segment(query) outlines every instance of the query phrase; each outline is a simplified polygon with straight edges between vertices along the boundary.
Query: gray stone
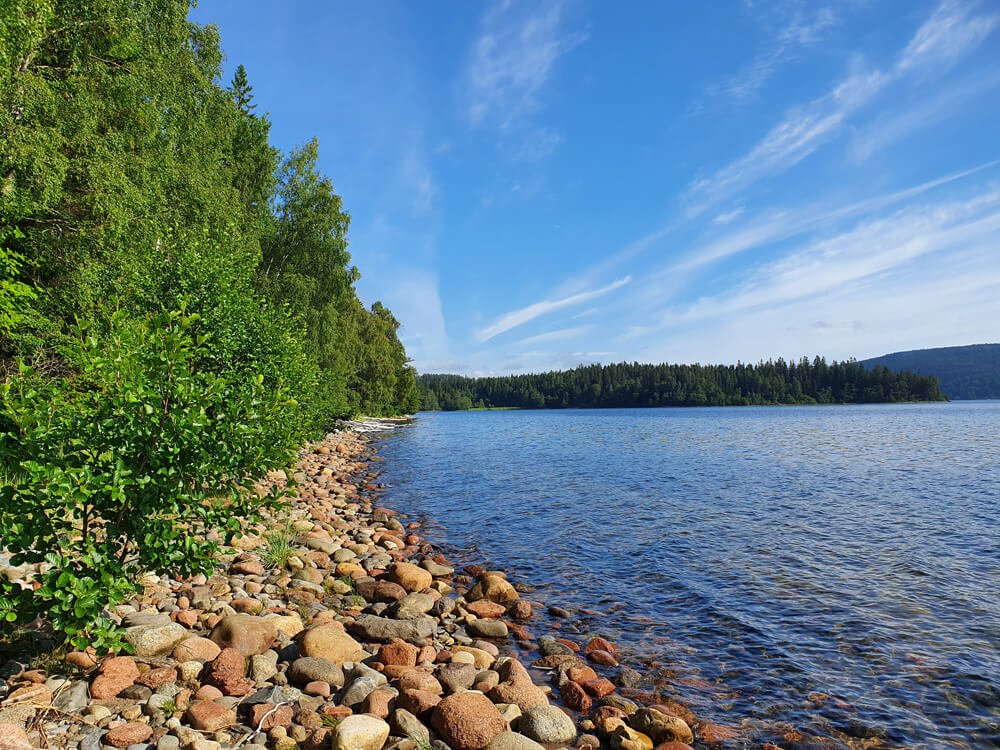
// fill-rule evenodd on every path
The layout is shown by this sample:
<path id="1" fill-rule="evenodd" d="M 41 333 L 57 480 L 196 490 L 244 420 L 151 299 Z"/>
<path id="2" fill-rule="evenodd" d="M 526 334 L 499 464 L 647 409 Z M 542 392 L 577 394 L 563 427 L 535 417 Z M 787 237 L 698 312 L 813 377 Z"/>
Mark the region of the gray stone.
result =
<path id="1" fill-rule="evenodd" d="M 286 686 L 272 686 L 260 690 L 243 699 L 242 703 L 248 705 L 265 704 L 292 703 L 300 699 L 304 694 L 297 689 Z"/>
<path id="2" fill-rule="evenodd" d="M 477 637 L 492 638 L 505 638 L 508 634 L 508 629 L 506 624 L 500 620 L 480 619 L 476 619 L 466 624 L 466 630 L 472 635 Z"/>
<path id="3" fill-rule="evenodd" d="M 339 548 L 332 543 L 318 538 L 308 537 L 302 540 L 301 540 L 303 544 L 311 549 L 319 551 L 329 555 L 335 555 L 340 552 Z M 353 559 L 353 554 L 349 556 Z M 337 562 L 343 561 L 342 559 Z"/>
<path id="4" fill-rule="evenodd" d="M 435 671 L 435 676 L 448 693 L 454 693 L 469 689 L 476 683 L 477 669 L 471 664 L 452 663 L 438 666 Z"/>
<path id="5" fill-rule="evenodd" d="M 298 684 L 304 684 L 314 681 L 326 682 L 332 685 L 339 687 L 344 685 L 344 673 L 340 666 L 330 660 L 320 657 L 304 657 L 295 660 L 288 669 L 287 674 L 289 681 Z"/>
<path id="6" fill-rule="evenodd" d="M 418 619 L 432 609 L 435 603 L 435 597 L 431 594 L 414 592 L 407 595 L 391 604 L 389 608 L 395 617 L 402 619 L 413 620 Z"/>
<path id="7" fill-rule="evenodd" d="M 147 627 L 169 625 L 170 621 L 169 615 L 158 612 L 136 612 L 126 615 L 123 619 L 123 625 L 128 628 L 135 627 Z"/>
<path id="8" fill-rule="evenodd" d="M 255 683 L 260 684 L 270 680 L 277 672 L 278 653 L 272 650 L 268 650 L 262 654 L 252 656 L 250 668 L 251 676 Z"/>
<path id="9" fill-rule="evenodd" d="M 439 564 L 429 558 L 425 557 L 419 565 L 429 572 L 433 577 L 445 577 L 454 574 L 454 568 Z"/>
<path id="10" fill-rule="evenodd" d="M 352 680 L 364 676 L 373 678 L 377 686 L 382 686 L 387 684 L 388 680 L 384 674 L 375 670 L 361 662 L 346 662 L 344 665 L 345 673 Z"/>
<path id="11" fill-rule="evenodd" d="M 82 680 L 73 684 L 67 689 L 58 694 L 53 701 L 54 707 L 67 713 L 75 713 L 80 711 L 87 706 L 88 698 L 88 684 Z"/>
<path id="12" fill-rule="evenodd" d="M 159 739 L 156 746 L 157 750 L 179 750 L 179 739 L 173 735 L 167 734 Z"/>
<path id="13" fill-rule="evenodd" d="M 134 649 L 135 657 L 146 657 L 158 655 L 172 650 L 174 646 L 189 635 L 188 630 L 178 623 L 169 623 L 165 625 L 141 626 L 126 629 L 125 634 L 125 639 Z"/>
<path id="14" fill-rule="evenodd" d="M 355 679 L 343 692 L 340 698 L 340 703 L 347 706 L 353 706 L 361 702 L 371 694 L 377 687 L 375 680 L 366 676 Z"/>
<path id="15" fill-rule="evenodd" d="M 533 740 L 519 733 L 508 731 L 497 735 L 487 746 L 486 750 L 545 750 L 545 748 Z"/>
<path id="16" fill-rule="evenodd" d="M 538 639 L 539 647 L 539 651 L 543 656 L 547 656 L 559 654 L 573 654 L 573 651 L 568 647 L 559 643 L 551 636 L 543 636 Z"/>
<path id="17" fill-rule="evenodd" d="M 100 750 L 101 746 L 101 740 L 105 732 L 104 729 L 97 727 L 87 727 L 81 730 L 82 739 L 79 746 L 81 750 Z"/>
<path id="18" fill-rule="evenodd" d="M 400 736 L 428 743 L 430 738 L 428 729 L 423 724 L 415 715 L 404 709 L 399 708 L 394 711 L 390 718 L 390 724 L 394 732 Z"/>
<path id="19" fill-rule="evenodd" d="M 529 738 L 541 743 L 549 743 L 572 742 L 576 737 L 577 732 L 573 721 L 559 707 L 548 705 L 532 708 L 522 715 L 519 724 L 519 731 Z"/>
<path id="20" fill-rule="evenodd" d="M 437 624 L 430 618 L 425 618 L 414 620 L 396 620 L 370 615 L 361 615 L 350 627 L 351 631 L 359 634 L 367 640 L 388 641 L 394 638 L 398 638 L 421 645 L 425 645 L 425 639 L 432 635 Z"/>

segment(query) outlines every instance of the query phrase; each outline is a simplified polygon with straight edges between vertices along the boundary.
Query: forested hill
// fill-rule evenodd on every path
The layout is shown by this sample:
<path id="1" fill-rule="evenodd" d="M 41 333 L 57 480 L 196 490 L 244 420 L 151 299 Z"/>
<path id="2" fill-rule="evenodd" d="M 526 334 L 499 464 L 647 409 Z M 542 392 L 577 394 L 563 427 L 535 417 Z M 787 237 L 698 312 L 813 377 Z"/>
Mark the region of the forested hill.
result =
<path id="1" fill-rule="evenodd" d="M 197 371 L 247 384 L 259 376 L 269 396 L 283 401 L 285 418 L 314 434 L 336 417 L 406 413 L 418 407 L 415 374 L 397 337 L 398 322 L 381 303 L 365 308 L 354 291 L 360 273 L 351 263 L 347 239 L 350 218 L 330 179 L 318 170 L 318 143 L 314 140 L 283 154 L 269 143 L 270 117 L 256 108 L 249 78 L 241 65 L 231 81 L 221 81 L 223 53 L 217 29 L 188 23 L 189 0 L 3 3 L 0 18 L 0 382 L 19 359 L 43 377 L 79 374 L 88 336 L 102 349 L 125 329 L 140 330 L 161 313 L 182 313 L 189 322 L 185 335 L 205 349 Z"/>
<path id="2" fill-rule="evenodd" d="M 926 375 L 933 375 L 939 379 L 941 391 L 950 399 L 1000 399 L 1000 344 L 980 344 L 967 346 L 946 347 L 898 352 L 861 361 L 867 367 L 885 366 L 895 370 L 905 370 Z"/>
<path id="3" fill-rule="evenodd" d="M 693 406 L 899 402 L 944 400 L 933 377 L 893 372 L 881 366 L 870 370 L 854 361 L 828 363 L 820 357 L 787 363 L 782 359 L 750 365 L 685 365 L 628 363 L 582 366 L 572 370 L 500 377 L 471 378 L 455 375 L 428 374 L 417 377 L 424 410 L 458 410 L 476 408 L 571 408 Z"/>

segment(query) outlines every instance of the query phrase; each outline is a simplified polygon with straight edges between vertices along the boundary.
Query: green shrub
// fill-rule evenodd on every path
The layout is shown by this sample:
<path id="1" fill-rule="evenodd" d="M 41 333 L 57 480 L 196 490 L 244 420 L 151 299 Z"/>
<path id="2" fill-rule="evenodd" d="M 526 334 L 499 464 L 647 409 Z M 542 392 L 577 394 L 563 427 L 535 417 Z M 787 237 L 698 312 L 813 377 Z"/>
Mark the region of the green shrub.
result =
<path id="1" fill-rule="evenodd" d="M 106 612 L 135 591 L 141 574 L 146 570 L 181 575 L 211 572 L 218 545 L 202 535 L 212 529 L 228 541 L 240 530 L 242 518 L 254 518 L 263 501 L 242 487 L 251 478 L 291 463 L 296 442 L 291 430 L 275 431 L 275 423 L 295 422 L 298 408 L 276 373 L 266 384 L 264 375 L 248 367 L 237 374 L 215 371 L 211 333 L 203 330 L 198 316 L 183 310 L 131 320 L 121 311 L 111 316 L 108 333 L 100 336 L 80 325 L 75 329 L 74 376 L 48 382 L 23 365 L 0 389 L 0 457 L 9 474 L 0 488 L 0 537 L 12 555 L 12 564 L 43 563 L 36 590 L 0 579 L 0 619 L 9 631 L 40 616 L 77 647 L 94 644 L 101 652 L 121 645 Z"/>

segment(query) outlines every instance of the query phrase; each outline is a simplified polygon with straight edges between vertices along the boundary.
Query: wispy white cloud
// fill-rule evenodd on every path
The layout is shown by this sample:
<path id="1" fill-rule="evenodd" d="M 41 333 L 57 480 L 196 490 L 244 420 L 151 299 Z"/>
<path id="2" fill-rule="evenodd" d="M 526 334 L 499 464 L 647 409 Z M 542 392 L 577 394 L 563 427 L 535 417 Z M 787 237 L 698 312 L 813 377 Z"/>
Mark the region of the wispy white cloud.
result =
<path id="1" fill-rule="evenodd" d="M 483 343 L 503 333 L 549 313 L 589 301 L 609 293 L 631 282 L 631 276 L 627 276 L 606 286 L 555 300 L 544 300 L 514 311 L 509 312 L 503 315 L 493 324 L 476 332 L 474 339 L 479 343 Z"/>
<path id="2" fill-rule="evenodd" d="M 866 219 L 847 229 L 806 243 L 759 267 L 743 283 L 688 304 L 666 308 L 649 320 L 626 327 L 618 340 L 630 349 L 649 341 L 648 358 L 678 357 L 686 361 L 726 361 L 821 353 L 837 357 L 864 357 L 899 349 L 996 340 L 996 320 L 1000 315 L 1000 266 L 996 261 L 1000 238 L 1000 189 L 981 187 L 976 194 L 959 199 L 912 205 L 885 216 Z"/>
<path id="3" fill-rule="evenodd" d="M 546 332 L 533 336 L 522 339 L 513 344 L 514 347 L 531 346 L 541 343 L 547 343 L 555 341 L 562 341 L 574 339 L 589 332 L 593 329 L 593 325 L 582 325 L 580 326 L 570 327 Z"/>
<path id="4" fill-rule="evenodd" d="M 550 77 L 557 60 L 587 39 L 585 33 L 565 31 L 562 26 L 563 3 L 556 1 L 537 6 L 531 4 L 526 12 L 516 3 L 507 0 L 493 6 L 484 16 L 481 34 L 475 44 L 467 74 L 466 89 L 468 93 L 466 114 L 471 123 L 478 124 L 491 117 L 503 128 L 538 106 L 537 96 Z"/>
<path id="5" fill-rule="evenodd" d="M 736 219 L 744 213 L 744 207 L 740 206 L 730 211 L 719 214 L 713 219 L 713 223 L 721 225 L 725 225 L 730 223 Z"/>
<path id="6" fill-rule="evenodd" d="M 838 18 L 830 8 L 824 7 L 811 12 L 798 10 L 771 37 L 763 49 L 739 72 L 721 84 L 710 87 L 707 93 L 711 96 L 725 96 L 737 101 L 748 99 L 767 84 L 781 66 L 793 60 L 800 52 L 816 43 L 828 29 L 836 24 Z"/>
<path id="7" fill-rule="evenodd" d="M 1000 23 L 1000 13 L 992 12 L 974 15 L 974 10 L 981 4 L 973 0 L 944 0 L 920 28 L 903 51 L 896 64 L 897 70 L 904 71 L 920 66 L 931 65 L 938 69 L 953 62 L 977 47 Z"/>
<path id="8" fill-rule="evenodd" d="M 681 260 L 665 269 L 663 273 L 668 274 L 691 270 L 755 248 L 760 248 L 833 223 L 872 213 L 917 197 L 933 190 L 1000 166 L 1000 160 L 994 160 L 970 169 L 946 175 L 905 189 L 871 197 L 832 208 L 828 205 L 814 206 L 796 210 L 781 210 L 771 213 L 760 220 L 698 246 Z"/>
<path id="9" fill-rule="evenodd" d="M 848 146 L 848 153 L 854 162 L 863 163 L 875 153 L 888 147 L 914 133 L 952 118 L 968 104 L 1000 85 L 1000 75 L 996 72 L 984 75 L 978 70 L 974 75 L 959 83 L 943 87 L 931 97 L 921 96 L 913 107 L 905 108 L 895 108 L 885 116 L 876 118 L 854 134 Z"/>
<path id="10" fill-rule="evenodd" d="M 828 93 L 799 108 L 795 108 L 746 154 L 718 170 L 712 176 L 695 180 L 683 195 L 688 207 L 688 215 L 692 217 L 747 188 L 762 178 L 783 172 L 799 163 L 837 135 L 847 120 L 867 105 L 888 86 L 918 68 L 951 64 L 961 56 L 971 53 L 998 25 L 998 15 L 994 13 L 974 13 L 975 3 L 960 3 L 945 0 L 919 29 L 898 56 L 889 72 L 858 67 Z"/>
<path id="11" fill-rule="evenodd" d="M 699 300 L 671 317 L 680 322 L 729 315 L 751 309 L 766 307 L 823 294 L 837 288 L 887 273 L 930 254 L 1000 242 L 1000 191 L 990 191 L 966 200 L 934 205 L 911 206 L 885 218 L 865 221 L 851 230 L 809 245 L 790 253 L 757 271 L 751 280 L 724 294 Z M 990 244 L 995 255 L 996 244 Z"/>

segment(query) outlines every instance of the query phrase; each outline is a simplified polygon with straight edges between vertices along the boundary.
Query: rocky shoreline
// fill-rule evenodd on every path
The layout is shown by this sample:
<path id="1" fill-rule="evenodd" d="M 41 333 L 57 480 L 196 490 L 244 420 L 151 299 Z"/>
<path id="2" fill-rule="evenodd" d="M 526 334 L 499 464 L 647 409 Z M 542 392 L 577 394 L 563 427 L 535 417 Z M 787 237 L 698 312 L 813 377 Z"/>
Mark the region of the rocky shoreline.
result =
<path id="1" fill-rule="evenodd" d="M 15 659 L 1 666 L 0 750 L 54 747 L 88 750 L 229 750 L 326 750 L 537 750 L 541 748 L 620 748 L 624 750 L 669 750 L 724 745 L 739 734 L 736 729 L 700 721 L 685 707 L 638 688 L 642 675 L 618 663 L 616 646 L 598 635 L 580 641 L 533 634 L 528 628 L 544 605 L 526 600 L 502 573 L 470 565 L 457 572 L 440 552 L 420 538 L 418 523 L 403 523 L 392 510 L 378 507 L 377 450 L 365 433 L 337 432 L 300 453 L 290 505 L 246 529 L 231 553 L 220 557 L 215 575 L 187 580 L 147 577 L 142 596 L 113 610 L 135 652 L 98 661 L 92 652 L 72 652 L 40 668 Z M 275 471 L 256 485 L 258 493 L 287 486 L 288 476 Z M 7 569 L 2 572 L 30 583 L 32 570 Z M 556 617 L 570 614 L 550 607 Z"/>

